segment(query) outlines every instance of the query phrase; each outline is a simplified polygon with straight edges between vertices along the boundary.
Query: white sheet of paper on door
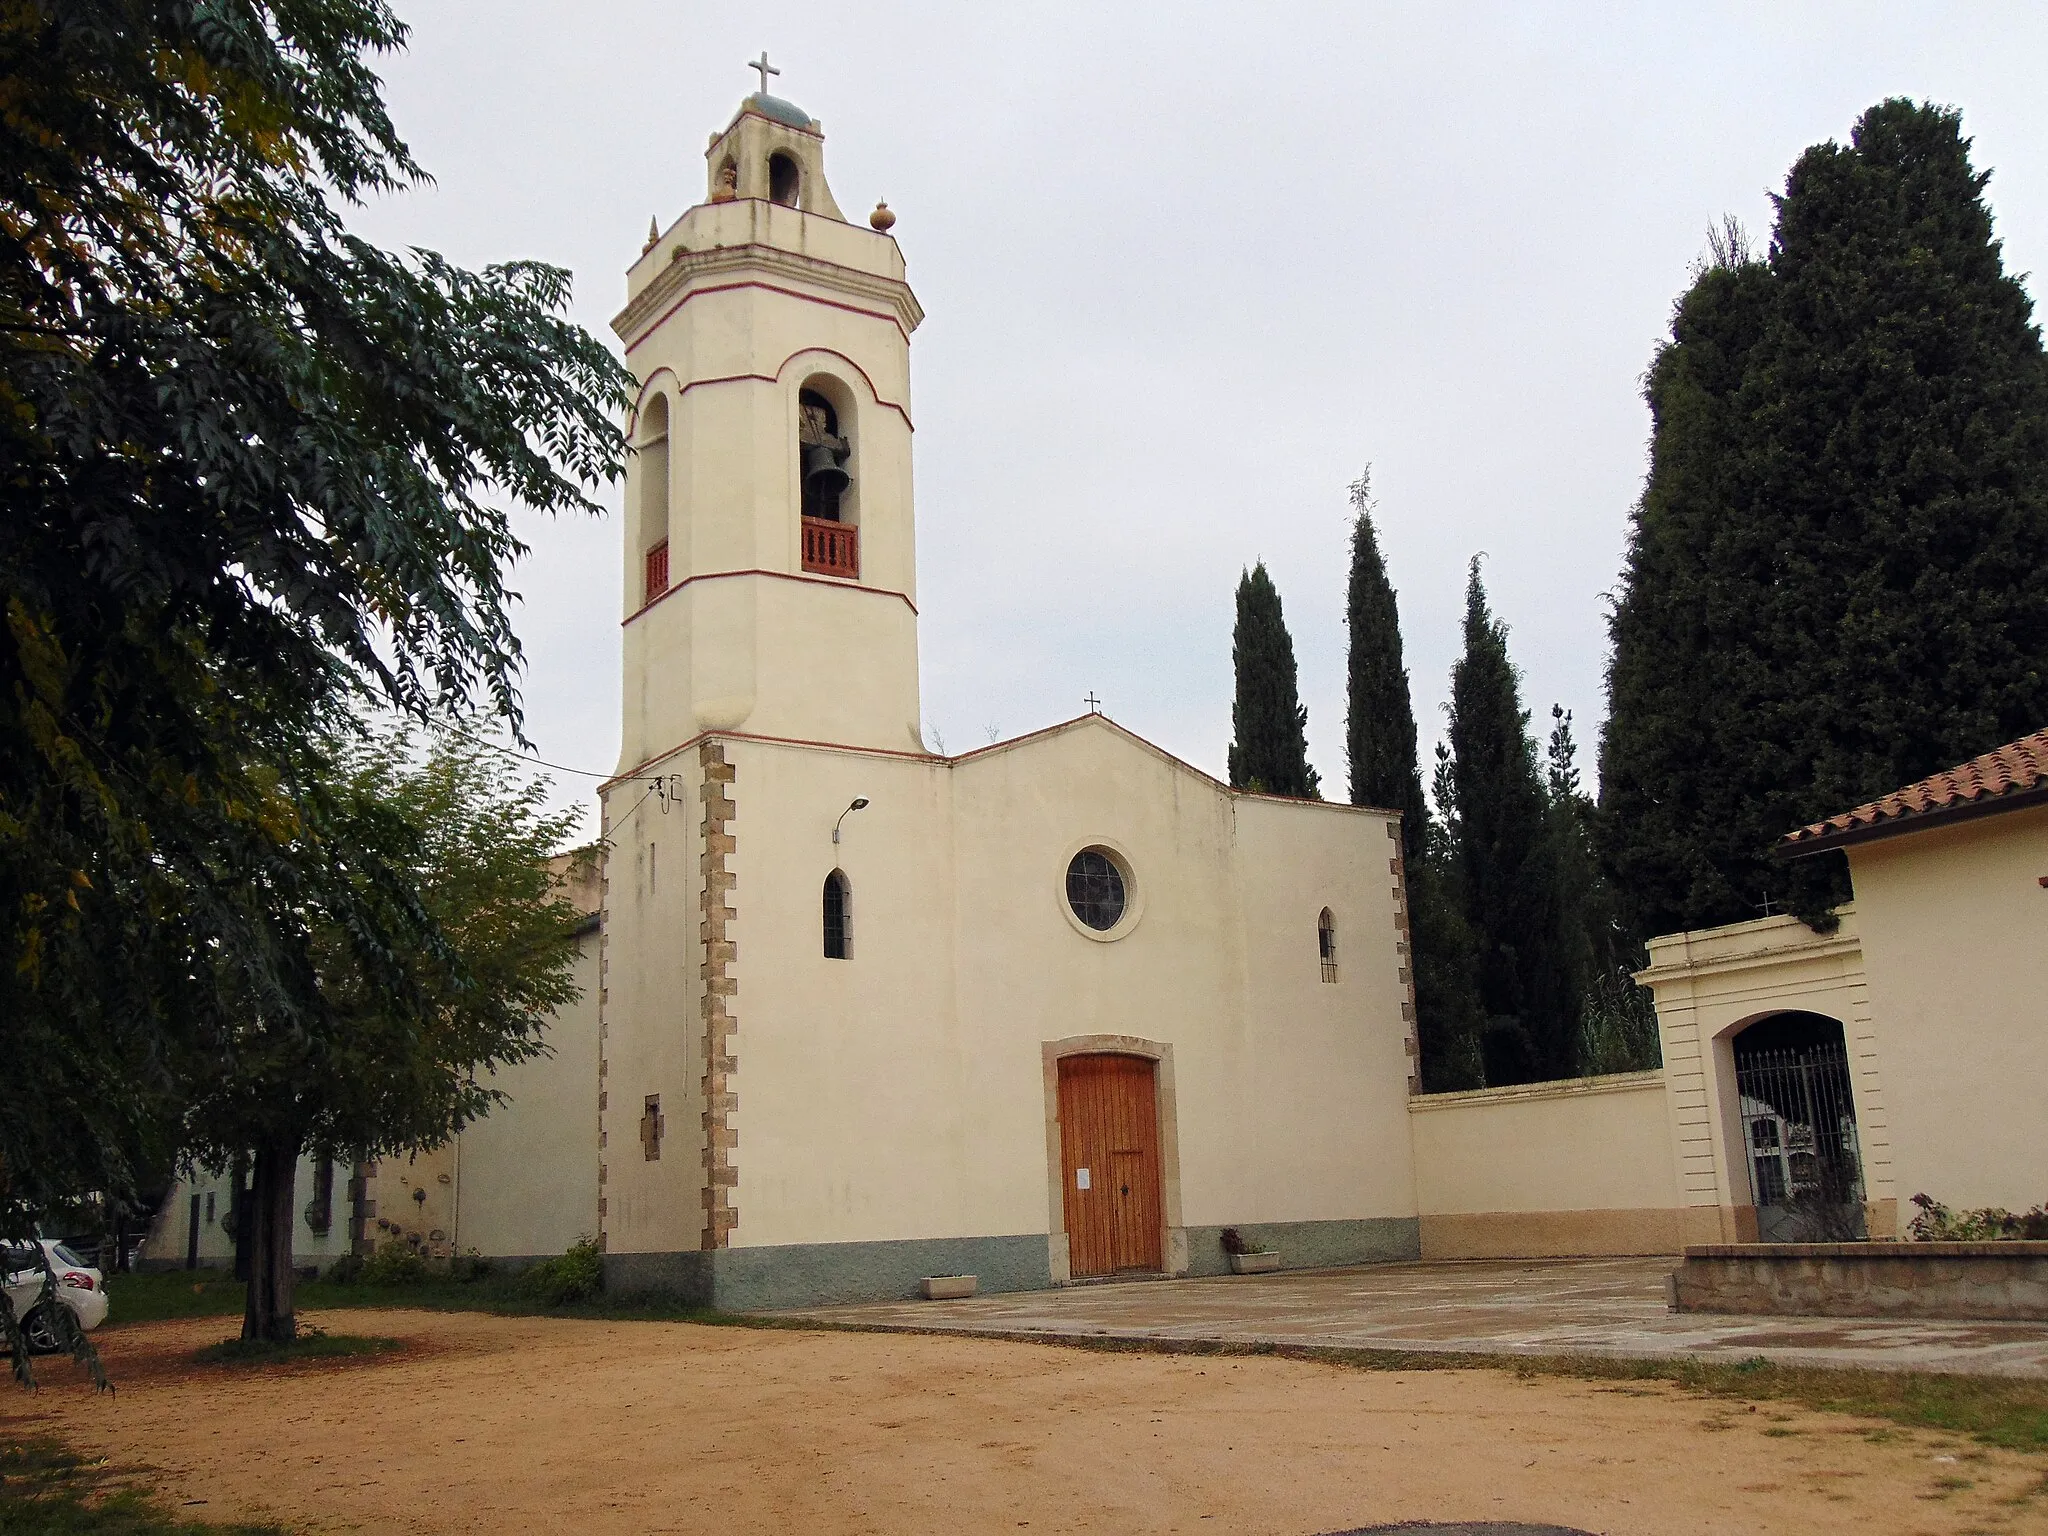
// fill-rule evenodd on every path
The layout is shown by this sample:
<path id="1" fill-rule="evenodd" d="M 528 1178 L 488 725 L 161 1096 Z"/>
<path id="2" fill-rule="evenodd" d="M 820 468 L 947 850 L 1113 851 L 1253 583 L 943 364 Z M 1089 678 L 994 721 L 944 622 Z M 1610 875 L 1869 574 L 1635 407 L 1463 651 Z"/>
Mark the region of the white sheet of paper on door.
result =
<path id="1" fill-rule="evenodd" d="M 1075 1174 L 1077 1190 L 1085 1191 L 1091 1187 L 1090 1170 L 1086 1167 L 1077 1169 Z"/>

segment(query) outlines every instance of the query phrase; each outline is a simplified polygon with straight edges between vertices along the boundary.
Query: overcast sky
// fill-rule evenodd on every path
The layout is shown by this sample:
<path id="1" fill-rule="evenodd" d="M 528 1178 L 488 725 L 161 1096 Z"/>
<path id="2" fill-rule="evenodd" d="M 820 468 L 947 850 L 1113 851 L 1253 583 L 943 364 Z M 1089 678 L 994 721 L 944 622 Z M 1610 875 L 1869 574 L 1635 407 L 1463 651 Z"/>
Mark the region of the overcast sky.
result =
<path id="1" fill-rule="evenodd" d="M 1888 94 L 1960 106 L 2013 272 L 2041 270 L 2048 240 L 2048 8 L 2037 5 L 1319 6 L 1033 4 L 655 4 L 632 0 L 398 0 L 412 44 L 384 67 L 394 119 L 437 184 L 363 209 L 356 226 L 382 243 L 430 246 L 468 265 L 527 256 L 573 269 L 578 320 L 605 339 L 652 214 L 665 226 L 703 193 L 703 147 L 756 81 L 744 63 L 765 48 L 783 73 L 773 86 L 823 123 L 831 189 L 854 219 L 886 195 L 926 319 L 912 347 L 924 714 L 951 753 L 1071 717 L 1093 689 L 1116 720 L 1219 775 L 1230 735 L 1232 594 L 1242 567 L 1263 557 L 1284 599 L 1325 792 L 1345 795 L 1343 672 L 1349 482 L 1371 464 L 1427 764 L 1457 650 L 1466 561 L 1478 551 L 1540 729 L 1554 700 L 1576 711 L 1588 774 L 1604 707 L 1605 609 L 1644 469 L 1648 422 L 1639 382 L 1712 222 L 1733 213 L 1761 236 L 1790 162 Z M 536 553 L 518 572 L 529 732 L 545 757 L 607 771 L 618 753 L 619 521 L 523 525 Z"/>

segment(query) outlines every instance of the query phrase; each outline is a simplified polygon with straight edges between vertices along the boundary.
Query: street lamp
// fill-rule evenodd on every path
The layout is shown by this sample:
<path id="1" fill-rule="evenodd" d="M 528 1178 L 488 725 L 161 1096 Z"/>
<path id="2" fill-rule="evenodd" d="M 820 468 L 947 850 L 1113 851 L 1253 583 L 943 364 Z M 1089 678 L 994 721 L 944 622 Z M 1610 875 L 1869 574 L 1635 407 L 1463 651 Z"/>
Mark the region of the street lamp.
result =
<path id="1" fill-rule="evenodd" d="M 840 826 L 847 814 L 864 809 L 871 803 L 867 796 L 856 796 L 840 815 L 834 826 L 831 840 L 836 847 L 841 841 Z"/>

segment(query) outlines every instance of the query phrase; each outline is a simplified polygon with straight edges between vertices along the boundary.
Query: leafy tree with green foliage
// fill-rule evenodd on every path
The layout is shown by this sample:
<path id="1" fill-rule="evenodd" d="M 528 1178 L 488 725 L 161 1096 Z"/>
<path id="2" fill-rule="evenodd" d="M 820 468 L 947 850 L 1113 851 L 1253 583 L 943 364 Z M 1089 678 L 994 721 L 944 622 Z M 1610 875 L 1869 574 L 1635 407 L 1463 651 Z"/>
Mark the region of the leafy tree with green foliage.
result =
<path id="1" fill-rule="evenodd" d="M 244 1338 L 287 1342 L 295 1336 L 291 1244 L 297 1213 L 294 1174 L 302 1151 L 347 1158 L 384 1156 L 440 1145 L 503 1098 L 479 1077 L 541 1052 L 546 1017 L 578 996 L 571 974 L 578 914 L 549 864 L 574 829 L 576 812 L 548 812 L 546 781 L 529 778 L 496 750 L 453 734 L 438 734 L 423 746 L 417 731 L 396 724 L 381 732 L 336 742 L 331 793 L 347 837 L 340 856 L 359 862 L 362 901 L 377 902 L 389 868 L 404 868 L 419 899 L 418 913 L 393 914 L 387 929 L 417 947 L 401 958 L 411 986 L 398 1002 L 361 967 L 353 940 L 330 913 L 315 918 L 310 955 L 325 1009 L 317 1018 L 278 1016 L 253 1005 L 235 1024 L 225 1071 L 199 1088 L 187 1113 L 185 1146 L 216 1165 L 248 1149 L 252 1174 Z M 316 844 L 301 851 L 311 859 L 330 851 Z"/>
<path id="2" fill-rule="evenodd" d="M 1490 614 L 1476 556 L 1469 570 L 1463 654 L 1452 670 L 1447 787 L 1455 809 L 1454 856 L 1459 890 L 1474 946 L 1479 997 L 1485 1013 L 1485 1077 L 1489 1084 L 1571 1077 L 1575 1073 L 1580 1009 L 1566 943 L 1565 894 L 1561 888 L 1545 793 L 1519 692 L 1519 677 L 1508 655 L 1506 627 Z"/>
<path id="3" fill-rule="evenodd" d="M 19 1231 L 78 1190 L 133 1195 L 139 1167 L 170 1154 L 190 1104 L 259 1075 L 271 1042 L 346 1039 L 349 1019 L 434 1021 L 433 1000 L 448 965 L 392 817 L 332 784 L 331 728 L 364 695 L 416 715 L 487 708 L 517 729 L 518 650 L 503 575 L 520 552 L 505 507 L 596 513 L 595 486 L 619 473 L 628 374 L 604 346 L 565 319 L 568 274 L 529 262 L 466 272 L 425 251 L 391 255 L 348 234 L 339 208 L 424 179 L 386 116 L 371 59 L 402 46 L 405 30 L 380 0 L 219 0 L 201 5 L 69 0 L 10 9 L 0 40 L 0 581 L 0 1053 L 10 1064 L 10 1112 L 0 1119 L 0 1226 Z M 362 995 L 343 1000 L 326 985 L 346 956 Z"/>
<path id="4" fill-rule="evenodd" d="M 1424 798 L 1417 756 L 1417 734 L 1400 631 L 1397 600 L 1375 534 L 1369 469 L 1349 488 L 1354 515 L 1348 596 L 1347 739 L 1351 803 L 1399 810 L 1402 814 L 1402 854 L 1408 905 L 1410 962 L 1415 982 L 1420 1075 L 1426 1092 L 1481 1086 L 1478 1047 L 1481 1019 L 1473 973 L 1470 938 L 1452 890 L 1446 844 Z"/>
<path id="5" fill-rule="evenodd" d="M 1283 796 L 1320 799 L 1319 776 L 1306 757 L 1306 708 L 1300 704 L 1294 647 L 1284 621 L 1280 598 L 1261 561 L 1242 577 L 1237 593 L 1233 648 L 1236 694 L 1233 712 L 1234 738 L 1227 757 L 1232 787 Z"/>
<path id="6" fill-rule="evenodd" d="M 1638 936 L 1756 917 L 1769 899 L 1820 927 L 1849 890 L 1840 854 L 1780 864 L 1771 850 L 1784 833 L 1990 749 L 2048 723 L 2048 362 L 2023 284 L 2007 274 L 1957 112 L 1892 98 L 1864 113 L 1847 144 L 1812 147 L 1791 168 L 1764 259 L 1723 237 L 1679 305 L 1645 384 L 1653 419 L 1651 465 L 1611 626 L 1610 712 L 1601 750 L 1603 856 Z"/>

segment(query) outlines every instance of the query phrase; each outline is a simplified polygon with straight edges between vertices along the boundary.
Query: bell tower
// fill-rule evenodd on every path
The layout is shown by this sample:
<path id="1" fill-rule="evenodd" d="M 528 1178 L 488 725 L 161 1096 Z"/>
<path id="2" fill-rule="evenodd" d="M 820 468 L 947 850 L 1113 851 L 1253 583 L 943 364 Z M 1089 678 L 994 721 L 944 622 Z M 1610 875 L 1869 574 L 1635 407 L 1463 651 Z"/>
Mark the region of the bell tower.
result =
<path id="1" fill-rule="evenodd" d="M 908 338 L 923 318 L 883 206 L 861 227 L 844 218 L 824 177 L 822 126 L 794 104 L 766 93 L 766 55 L 762 86 L 709 141 L 705 198 L 664 231 L 655 230 L 628 274 L 628 304 L 613 323 L 640 389 L 627 429 L 634 450 L 626 473 L 622 772 L 712 729 L 813 742 L 920 751 Z"/>

